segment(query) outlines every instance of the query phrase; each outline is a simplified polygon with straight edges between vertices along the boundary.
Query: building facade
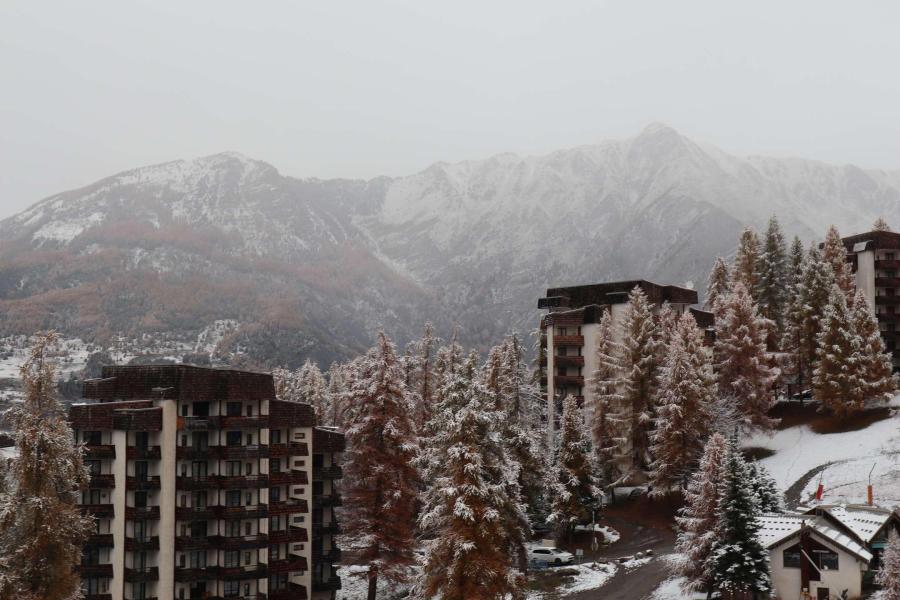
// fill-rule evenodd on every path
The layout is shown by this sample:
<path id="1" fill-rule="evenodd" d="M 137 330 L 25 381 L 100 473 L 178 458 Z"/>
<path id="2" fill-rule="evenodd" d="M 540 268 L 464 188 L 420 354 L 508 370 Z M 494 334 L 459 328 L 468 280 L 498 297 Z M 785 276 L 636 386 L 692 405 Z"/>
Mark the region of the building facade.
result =
<path id="1" fill-rule="evenodd" d="M 713 325 L 713 315 L 690 307 L 699 300 L 695 290 L 669 285 L 665 286 L 642 280 L 627 281 L 548 289 L 545 297 L 538 300 L 538 308 L 549 311 L 541 319 L 540 355 L 539 359 L 542 390 L 547 401 L 546 417 L 551 444 L 558 428 L 563 398 L 568 395 L 575 396 L 580 403 L 591 407 L 590 375 L 596 370 L 597 335 L 601 318 L 605 310 L 609 310 L 614 323 L 620 320 L 627 304 L 629 293 L 636 287 L 640 287 L 656 311 L 667 302 L 678 315 L 690 310 L 701 328 L 710 329 Z"/>
<path id="2" fill-rule="evenodd" d="M 900 233 L 885 231 L 871 231 L 842 239 L 848 253 L 848 260 L 853 267 L 857 289 L 864 292 L 872 312 L 876 315 L 886 348 L 892 355 L 895 369 L 900 366 L 900 346 L 898 342 L 900 315 Z"/>
<path id="3" fill-rule="evenodd" d="M 334 599 L 341 584 L 333 565 L 341 559 L 334 537 L 340 530 L 333 510 L 342 502 L 338 491 L 344 442 L 343 433 L 317 426 L 312 406 L 276 400 L 272 375 L 180 365 L 104 367 L 101 379 L 85 381 L 84 397 L 95 402 L 71 406 L 70 420 L 78 442 L 84 442 L 91 481 L 82 495 L 82 509 L 96 517 L 96 531 L 85 546 L 80 568 L 86 600 L 264 599 L 268 600 Z"/>

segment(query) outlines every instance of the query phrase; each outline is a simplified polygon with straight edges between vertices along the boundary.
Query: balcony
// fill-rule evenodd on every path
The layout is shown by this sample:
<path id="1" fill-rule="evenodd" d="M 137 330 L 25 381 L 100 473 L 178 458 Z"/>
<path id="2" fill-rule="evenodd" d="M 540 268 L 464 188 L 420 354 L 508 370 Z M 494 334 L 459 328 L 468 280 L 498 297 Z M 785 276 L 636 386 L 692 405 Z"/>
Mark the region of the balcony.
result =
<path id="1" fill-rule="evenodd" d="M 218 579 L 219 566 L 210 566 L 208 567 L 182 568 L 175 567 L 174 578 L 176 582 L 189 582 Z"/>
<path id="2" fill-rule="evenodd" d="M 554 375 L 554 386 L 557 387 L 567 385 L 569 386 L 582 387 L 584 386 L 584 376 L 560 375 Z"/>
<path id="3" fill-rule="evenodd" d="M 205 520 L 216 519 L 218 507 L 216 506 L 205 506 L 203 507 L 176 507 L 175 512 L 176 516 L 176 520 L 190 521 L 193 520 Z"/>
<path id="4" fill-rule="evenodd" d="M 83 578 L 113 578 L 113 564 L 79 564 L 76 569 Z"/>
<path id="5" fill-rule="evenodd" d="M 91 474 L 90 479 L 89 487 L 97 489 L 110 489 L 115 487 L 115 476 L 112 474 Z"/>
<path id="6" fill-rule="evenodd" d="M 887 295 L 876 295 L 875 300 L 875 305 L 900 305 L 900 295 L 889 296 Z"/>
<path id="7" fill-rule="evenodd" d="M 110 547 L 114 546 L 113 535 L 111 534 L 102 534 L 94 533 L 89 536 L 85 544 L 87 546 Z"/>
<path id="8" fill-rule="evenodd" d="M 245 445 L 235 445 L 233 446 L 221 446 L 217 448 L 218 452 L 218 458 L 224 459 L 265 458 L 269 456 L 269 449 L 265 446 L 253 445 L 249 446 Z"/>
<path id="9" fill-rule="evenodd" d="M 181 459 L 212 459 L 216 458 L 216 452 L 219 447 L 212 447 L 176 446 L 176 458 Z"/>
<path id="10" fill-rule="evenodd" d="M 270 531 L 269 536 L 269 542 L 274 544 L 279 543 L 308 542 L 308 534 L 306 528 L 291 526 L 286 529 L 274 531 Z"/>
<path id="11" fill-rule="evenodd" d="M 305 557 L 300 556 L 289 553 L 286 557 L 276 560 L 270 559 L 268 570 L 271 573 L 284 573 L 298 571 L 304 571 L 308 570 L 308 564 Z"/>
<path id="12" fill-rule="evenodd" d="M 125 551 L 159 550 L 159 536 L 130 537 L 126 536 L 125 541 Z"/>
<path id="13" fill-rule="evenodd" d="M 239 567 L 220 567 L 219 572 L 219 579 L 228 581 L 245 580 L 253 580 L 267 578 L 267 571 L 264 563 L 259 565 Z"/>
<path id="14" fill-rule="evenodd" d="M 268 512 L 269 516 L 273 516 L 296 513 L 308 513 L 308 504 L 306 500 L 290 499 L 285 501 L 269 501 Z"/>
<path id="15" fill-rule="evenodd" d="M 258 505 L 230 506 L 221 506 L 216 509 L 216 514 L 217 518 L 225 520 L 261 518 L 266 517 L 268 512 L 268 507 L 263 503 Z"/>
<path id="16" fill-rule="evenodd" d="M 342 468 L 339 466 L 331 466 L 327 467 L 313 468 L 313 480 L 333 480 L 342 478 Z"/>
<path id="17" fill-rule="evenodd" d="M 200 550 L 218 547 L 219 538 L 215 536 L 202 535 L 204 536 L 175 536 L 175 549 L 184 551 L 195 550 Z"/>
<path id="18" fill-rule="evenodd" d="M 137 507 L 127 506 L 125 508 L 125 515 L 127 520 L 158 520 L 160 517 L 160 506 Z"/>
<path id="19" fill-rule="evenodd" d="M 326 563 L 333 564 L 341 562 L 342 553 L 340 549 L 334 546 L 328 550 L 323 551 L 321 542 L 313 545 L 312 552 L 312 558 L 314 563 Z"/>
<path id="20" fill-rule="evenodd" d="M 216 541 L 218 542 L 218 547 L 224 550 L 229 550 L 257 548 L 266 546 L 269 542 L 269 537 L 265 534 L 256 534 L 258 535 L 240 536 L 219 536 Z"/>
<path id="21" fill-rule="evenodd" d="M 137 583 L 142 582 L 159 581 L 158 567 L 154 567 L 132 568 L 125 567 L 124 572 L 124 578 L 126 582 Z"/>
<path id="22" fill-rule="evenodd" d="M 178 429 L 201 431 L 219 428 L 219 421 L 220 417 L 216 416 L 194 416 L 190 417 L 178 417 Z"/>
<path id="23" fill-rule="evenodd" d="M 130 490 L 145 490 L 160 489 L 160 476 L 139 476 L 141 477 L 130 476 L 126 477 L 126 488 Z"/>
<path id="24" fill-rule="evenodd" d="M 277 589 L 269 589 L 269 600 L 307 600 L 308 598 L 306 587 L 295 583 L 287 583 L 284 587 Z"/>
<path id="25" fill-rule="evenodd" d="M 313 522 L 313 534 L 314 538 L 319 538 L 325 535 L 338 535 L 340 532 L 340 527 L 336 521 L 331 521 L 330 523 L 324 524 L 320 522 Z"/>
<path id="26" fill-rule="evenodd" d="M 584 356 L 571 356 L 555 355 L 552 360 L 556 366 L 563 367 L 583 367 L 585 363 Z"/>
<path id="27" fill-rule="evenodd" d="M 114 445 L 86 445 L 84 448 L 85 454 L 85 458 L 90 459 L 115 459 L 116 454 Z"/>
<path id="28" fill-rule="evenodd" d="M 584 347 L 584 337 L 581 335 L 555 335 L 553 338 L 553 343 L 555 347 L 567 346 Z"/>
<path id="29" fill-rule="evenodd" d="M 220 428 L 224 429 L 229 428 L 255 428 L 268 427 L 268 416 L 219 416 L 220 424 Z"/>
<path id="30" fill-rule="evenodd" d="M 875 259 L 875 269 L 894 270 L 900 270 L 900 260 L 879 259 Z"/>
<path id="31" fill-rule="evenodd" d="M 313 579 L 312 586 L 314 592 L 323 592 L 341 590 L 341 578 L 336 576 L 332 576 L 326 579 Z"/>
<path id="32" fill-rule="evenodd" d="M 212 475 L 210 476 L 178 476 L 176 479 L 176 487 L 180 490 L 200 490 L 213 489 L 218 486 L 217 476 Z"/>
<path id="33" fill-rule="evenodd" d="M 301 484 L 305 485 L 308 484 L 308 476 L 306 471 L 291 469 L 289 470 L 269 473 L 269 486 L 275 486 L 285 484 Z"/>
<path id="34" fill-rule="evenodd" d="M 218 481 L 218 487 L 222 489 L 255 488 L 268 487 L 268 476 L 264 474 L 259 474 L 255 475 L 221 475 L 217 477 Z"/>
<path id="35" fill-rule="evenodd" d="M 84 600 L 112 600 L 112 594 L 104 594 L 98 593 L 96 594 L 86 594 L 83 596 Z"/>
<path id="36" fill-rule="evenodd" d="M 114 506 L 111 504 L 84 504 L 80 506 L 81 510 L 98 518 L 114 518 Z"/>
<path id="37" fill-rule="evenodd" d="M 326 495 L 313 495 L 313 504 L 314 508 L 331 507 L 337 507 L 342 506 L 342 498 L 340 494 L 333 493 Z"/>
<path id="38" fill-rule="evenodd" d="M 144 459 L 159 460 L 161 457 L 161 450 L 159 446 L 152 446 L 142 447 L 128 446 L 126 449 L 126 459 Z"/>
<path id="39" fill-rule="evenodd" d="M 299 456 L 309 456 L 308 444 L 305 442 L 291 442 L 288 444 L 285 443 L 271 444 L 268 447 L 270 457 Z"/>

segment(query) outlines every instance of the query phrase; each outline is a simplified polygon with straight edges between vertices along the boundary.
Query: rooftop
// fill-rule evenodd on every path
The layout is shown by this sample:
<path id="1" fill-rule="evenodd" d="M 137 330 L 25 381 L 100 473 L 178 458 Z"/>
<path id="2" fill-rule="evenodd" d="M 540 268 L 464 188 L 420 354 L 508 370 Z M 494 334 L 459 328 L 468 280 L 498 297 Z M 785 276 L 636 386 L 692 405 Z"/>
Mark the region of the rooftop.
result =
<path id="1" fill-rule="evenodd" d="M 546 296 L 538 300 L 538 309 L 575 309 L 591 305 L 606 305 L 623 303 L 627 302 L 627 296 L 636 287 L 640 287 L 651 302 L 661 304 L 667 301 L 671 303 L 696 304 L 698 300 L 698 294 L 695 290 L 673 285 L 661 285 L 645 280 L 629 280 L 621 281 L 552 288 L 547 289 Z"/>
<path id="2" fill-rule="evenodd" d="M 759 517 L 760 530 L 758 538 L 761 544 L 767 548 L 771 548 L 792 537 L 799 534 L 803 527 L 807 527 L 824 540 L 829 541 L 866 562 L 871 561 L 872 555 L 861 543 L 820 516 L 805 514 L 770 514 Z"/>

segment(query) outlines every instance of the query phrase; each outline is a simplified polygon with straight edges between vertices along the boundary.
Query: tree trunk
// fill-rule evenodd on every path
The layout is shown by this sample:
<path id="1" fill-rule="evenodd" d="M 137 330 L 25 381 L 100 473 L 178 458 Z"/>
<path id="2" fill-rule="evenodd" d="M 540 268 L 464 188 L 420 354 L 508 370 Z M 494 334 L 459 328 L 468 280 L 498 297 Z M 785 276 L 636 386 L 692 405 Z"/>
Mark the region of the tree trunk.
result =
<path id="1" fill-rule="evenodd" d="M 368 582 L 368 591 L 367 600 L 377 600 L 377 578 L 378 576 L 377 571 L 370 571 Z"/>

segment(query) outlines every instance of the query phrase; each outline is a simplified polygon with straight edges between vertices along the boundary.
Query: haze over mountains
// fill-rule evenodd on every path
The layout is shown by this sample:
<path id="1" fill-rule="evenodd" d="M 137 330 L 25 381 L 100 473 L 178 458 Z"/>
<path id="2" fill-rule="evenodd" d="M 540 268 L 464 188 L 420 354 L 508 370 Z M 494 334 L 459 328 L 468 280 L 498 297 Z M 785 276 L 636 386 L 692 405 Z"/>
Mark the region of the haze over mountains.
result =
<path id="1" fill-rule="evenodd" d="M 239 325 L 220 343 L 223 351 L 242 349 L 263 366 L 300 363 L 308 356 L 323 362 L 355 355 L 369 345 L 374 329 L 382 325 L 401 341 L 418 334 L 425 319 L 433 320 L 443 335 L 457 321 L 466 343 L 489 344 L 511 328 L 529 332 L 536 324 L 536 300 L 547 286 L 641 277 L 670 283 L 692 282 L 701 291 L 715 255 L 731 255 L 739 231 L 746 223 L 762 227 L 771 214 L 777 214 L 788 234 L 813 239 L 834 222 L 844 234 L 867 229 L 878 215 L 900 225 L 900 171 L 868 170 L 799 159 L 739 158 L 684 137 L 665 125 L 653 124 L 635 137 L 525 158 L 510 154 L 454 164 L 438 163 L 415 175 L 366 181 L 302 179 L 282 175 L 271 165 L 232 153 L 139 168 L 49 198 L 0 223 L 0 323 L 3 333 L 27 333 L 50 326 L 85 339 L 105 340 L 119 332 L 169 334 L 191 338 L 218 319 L 235 319 Z"/>

